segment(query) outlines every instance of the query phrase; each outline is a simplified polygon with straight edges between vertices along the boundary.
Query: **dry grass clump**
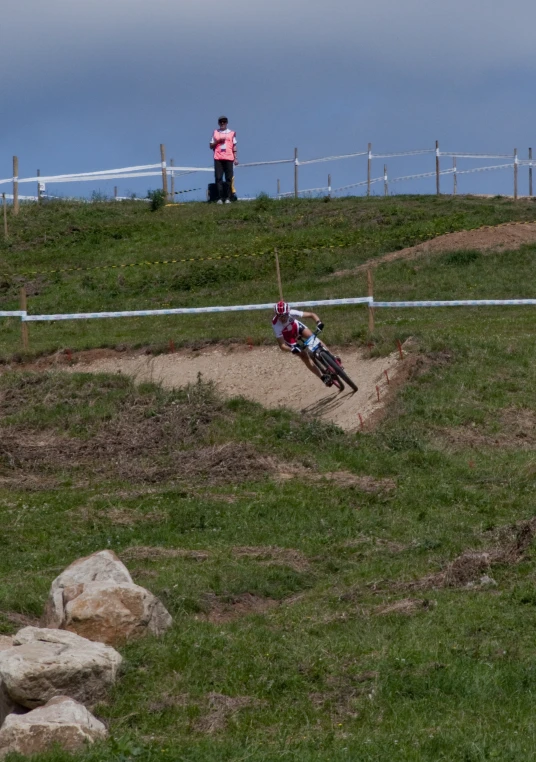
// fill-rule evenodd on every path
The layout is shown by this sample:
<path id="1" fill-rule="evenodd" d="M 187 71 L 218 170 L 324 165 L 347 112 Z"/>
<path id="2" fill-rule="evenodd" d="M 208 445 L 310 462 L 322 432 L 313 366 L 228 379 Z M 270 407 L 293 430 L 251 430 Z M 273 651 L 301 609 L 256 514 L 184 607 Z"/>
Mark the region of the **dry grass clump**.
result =
<path id="1" fill-rule="evenodd" d="M 441 571 L 402 586 L 408 589 L 418 590 L 432 588 L 459 588 L 471 586 L 489 572 L 493 565 L 511 565 L 520 562 L 533 542 L 536 531 L 536 517 L 500 529 L 498 533 L 498 544 L 487 551 L 480 551 L 468 550 L 456 558 Z"/>

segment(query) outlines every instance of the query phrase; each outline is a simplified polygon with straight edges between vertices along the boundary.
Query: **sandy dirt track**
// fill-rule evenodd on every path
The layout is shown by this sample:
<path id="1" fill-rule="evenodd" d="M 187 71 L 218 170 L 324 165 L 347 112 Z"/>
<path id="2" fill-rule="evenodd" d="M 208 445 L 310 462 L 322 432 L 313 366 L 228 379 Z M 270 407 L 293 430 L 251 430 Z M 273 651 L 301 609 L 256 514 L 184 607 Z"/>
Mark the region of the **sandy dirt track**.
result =
<path id="1" fill-rule="evenodd" d="M 132 377 L 139 382 L 148 381 L 157 382 L 168 388 L 179 387 L 195 382 L 200 372 L 204 380 L 212 380 L 225 397 L 243 396 L 268 408 L 287 407 L 335 424 L 348 431 L 356 431 L 360 426 L 359 414 L 364 422 L 382 406 L 387 389 L 386 370 L 390 381 L 394 379 L 401 363 L 396 352 L 386 358 L 364 359 L 360 351 L 350 348 L 340 350 L 345 370 L 358 386 L 358 392 L 353 393 L 346 387 L 343 393 L 326 387 L 305 368 L 299 359 L 282 352 L 276 347 L 247 348 L 219 347 L 200 351 L 186 351 L 153 357 L 145 355 L 127 356 L 119 352 L 115 357 L 107 357 L 86 362 L 82 359 L 71 367 L 71 371 L 121 373 Z M 380 403 L 377 399 L 376 384 L 380 391 Z"/>
<path id="2" fill-rule="evenodd" d="M 477 250 L 482 252 L 495 251 L 510 251 L 518 249 L 523 245 L 536 242 L 536 223 L 528 222 L 514 222 L 445 234 L 434 238 L 415 246 L 406 248 L 374 258 L 353 269 L 337 271 L 328 277 L 339 277 L 357 273 L 379 265 L 400 260 L 412 260 L 427 254 L 437 254 L 460 250 Z"/>

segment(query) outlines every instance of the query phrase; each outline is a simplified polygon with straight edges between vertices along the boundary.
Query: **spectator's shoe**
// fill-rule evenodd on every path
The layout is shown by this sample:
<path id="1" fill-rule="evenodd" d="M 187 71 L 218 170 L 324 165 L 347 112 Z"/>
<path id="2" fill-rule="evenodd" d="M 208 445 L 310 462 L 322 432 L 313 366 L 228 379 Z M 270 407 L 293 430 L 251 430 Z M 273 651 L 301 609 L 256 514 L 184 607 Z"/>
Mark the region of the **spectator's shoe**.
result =
<path id="1" fill-rule="evenodd" d="M 215 203 L 219 204 L 221 204 L 224 202 L 220 199 L 217 199 L 219 200 Z"/>
<path id="2" fill-rule="evenodd" d="M 231 203 L 230 199 L 226 199 L 224 203 L 226 204 L 230 204 Z"/>
<path id="3" fill-rule="evenodd" d="M 322 376 L 322 380 L 325 385 L 329 387 L 333 386 L 333 381 L 331 376 L 330 374 L 326 374 Z"/>

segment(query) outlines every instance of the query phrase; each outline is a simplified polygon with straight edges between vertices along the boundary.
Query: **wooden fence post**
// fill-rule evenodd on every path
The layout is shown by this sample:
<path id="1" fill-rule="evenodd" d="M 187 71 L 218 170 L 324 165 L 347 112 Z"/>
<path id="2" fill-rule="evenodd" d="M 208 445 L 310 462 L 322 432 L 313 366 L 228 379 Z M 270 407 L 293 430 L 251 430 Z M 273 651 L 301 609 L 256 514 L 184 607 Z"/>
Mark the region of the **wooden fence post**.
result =
<path id="1" fill-rule="evenodd" d="M 18 174 L 19 170 L 18 163 L 18 157 L 14 156 L 13 159 L 13 214 L 18 216 L 19 210 L 19 205 L 18 182 Z"/>
<path id="2" fill-rule="evenodd" d="M 518 157 L 517 148 L 514 148 L 514 200 L 518 200 Z"/>
<path id="3" fill-rule="evenodd" d="M 280 180 L 278 177 L 277 182 L 277 197 L 279 200 L 280 196 Z"/>
<path id="4" fill-rule="evenodd" d="M 370 196 L 371 188 L 371 173 L 372 151 L 372 144 L 368 142 L 368 148 L 367 171 L 367 196 Z"/>
<path id="5" fill-rule="evenodd" d="M 4 232 L 4 237 L 7 241 L 8 236 L 7 213 L 7 207 L 6 194 L 2 193 L 3 210 Z"/>
<path id="6" fill-rule="evenodd" d="M 38 179 L 37 186 L 37 195 L 38 203 L 40 204 L 42 200 L 41 195 L 41 183 Z M 40 169 L 37 169 L 36 176 L 39 178 L 41 176 Z"/>
<path id="7" fill-rule="evenodd" d="M 388 182 L 387 165 L 384 165 L 384 196 L 388 197 Z"/>
<path id="8" fill-rule="evenodd" d="M 456 157 L 453 157 L 453 195 L 457 195 L 457 178 L 456 167 L 457 169 Z"/>
<path id="9" fill-rule="evenodd" d="M 114 199 L 116 199 L 117 201 L 118 195 L 118 186 L 114 186 Z"/>
<path id="10" fill-rule="evenodd" d="M 440 160 L 439 143 L 436 139 L 436 194 L 440 196 Z"/>
<path id="11" fill-rule="evenodd" d="M 532 197 L 533 195 L 533 178 L 532 163 L 530 163 L 529 166 L 529 196 Z M 528 157 L 530 162 L 532 162 L 532 149 L 533 148 L 529 147 L 528 152 Z"/>
<path id="12" fill-rule="evenodd" d="M 283 301 L 283 296 L 282 283 L 280 269 L 278 253 L 275 247 L 274 252 L 275 256 L 276 270 L 278 285 L 280 300 Z"/>
<path id="13" fill-rule="evenodd" d="M 23 349 L 28 350 L 29 346 L 28 323 L 21 320 L 21 326 Z M 25 286 L 22 286 L 20 290 L 20 310 L 27 312 L 27 296 Z"/>
<path id="14" fill-rule="evenodd" d="M 299 191 L 298 186 L 298 168 L 299 164 L 298 157 L 298 148 L 294 148 L 294 194 L 295 198 L 298 198 Z"/>
<path id="15" fill-rule="evenodd" d="M 175 178 L 173 170 L 171 173 L 171 203 L 175 203 Z M 174 159 L 170 159 L 170 166 L 173 167 L 174 165 Z"/>
<path id="16" fill-rule="evenodd" d="M 331 174 L 328 174 L 328 198 L 331 198 Z"/>
<path id="17" fill-rule="evenodd" d="M 168 190 L 167 171 L 165 149 L 165 144 L 160 144 L 161 161 L 162 173 L 162 187 L 163 191 L 166 201 L 168 201 Z"/>
<path id="18" fill-rule="evenodd" d="M 374 334 L 374 308 L 369 304 L 368 311 L 368 328 L 369 334 Z M 373 297 L 373 281 L 372 272 L 369 268 L 367 272 L 368 296 Z"/>

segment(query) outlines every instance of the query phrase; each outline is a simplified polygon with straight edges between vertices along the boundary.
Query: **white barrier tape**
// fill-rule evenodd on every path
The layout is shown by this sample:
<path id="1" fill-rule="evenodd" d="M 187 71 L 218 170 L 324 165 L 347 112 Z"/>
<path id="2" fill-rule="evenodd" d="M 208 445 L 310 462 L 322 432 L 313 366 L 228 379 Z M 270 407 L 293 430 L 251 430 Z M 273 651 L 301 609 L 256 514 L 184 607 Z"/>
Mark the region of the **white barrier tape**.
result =
<path id="1" fill-rule="evenodd" d="M 19 195 L 18 194 L 18 199 L 21 200 L 25 200 L 38 201 L 38 196 Z M 11 194 L 2 194 L 5 195 L 6 200 L 13 200 L 14 196 Z"/>
<path id="2" fill-rule="evenodd" d="M 497 170 L 506 168 L 510 168 L 515 167 L 513 163 L 509 164 L 505 164 L 493 166 L 485 167 L 479 167 L 466 170 L 456 170 L 456 174 L 462 174 L 475 173 L 479 172 Z"/>
<path id="3" fill-rule="evenodd" d="M 435 172 L 431 172 L 425 173 L 412 175 L 393 178 L 389 182 L 393 183 L 413 179 L 419 179 L 424 178 L 435 177 L 437 172 L 433 171 Z"/>
<path id="4" fill-rule="evenodd" d="M 364 186 L 368 185 L 368 180 L 340 187 L 333 190 L 334 193 L 340 191 L 345 190 L 356 187 Z M 380 177 L 369 180 L 371 185 L 379 182 L 383 181 L 383 175 Z"/>
<path id="5" fill-rule="evenodd" d="M 513 154 L 485 154 L 467 153 L 445 152 L 441 151 L 440 154 L 441 156 L 457 158 L 491 159 L 492 158 L 507 158 L 511 159 L 513 156 Z"/>
<path id="6" fill-rule="evenodd" d="M 21 317 L 23 320 L 27 313 L 24 311 L 0 311 L 0 317 Z"/>
<path id="7" fill-rule="evenodd" d="M 419 150 L 401 152 L 397 153 L 371 154 L 371 158 L 382 158 L 401 157 L 408 156 L 429 154 L 434 153 L 434 149 L 423 149 Z"/>
<path id="8" fill-rule="evenodd" d="M 330 189 L 326 186 L 324 187 L 315 188 L 300 190 L 299 189 L 298 194 L 301 194 L 317 192 L 329 190 Z M 290 191 L 288 192 L 280 193 L 279 195 L 280 197 L 287 196 L 292 196 L 294 195 L 294 191 Z"/>
<path id="9" fill-rule="evenodd" d="M 243 167 L 248 167 L 259 166 L 279 164 L 290 163 L 294 163 L 294 159 L 286 159 L 282 160 L 264 161 L 259 162 L 239 163 L 236 168 Z"/>
<path id="10" fill-rule="evenodd" d="M 13 313 L 5 313 L 11 315 L 20 315 L 23 322 L 54 321 L 64 320 L 133 317 L 214 313 L 248 311 L 273 309 L 273 302 L 265 304 L 192 308 L 176 308 L 160 310 L 127 311 L 109 312 L 38 315 L 29 315 L 23 312 Z M 293 306 L 332 306 L 352 304 L 372 304 L 372 297 L 360 297 L 344 299 L 293 302 Z"/>
<path id="11" fill-rule="evenodd" d="M 368 152 L 364 151 L 366 152 L 361 152 L 343 155 L 331 156 L 302 161 L 299 164 L 303 165 L 318 163 L 343 159 L 351 158 L 368 155 Z"/>
<path id="12" fill-rule="evenodd" d="M 109 179 L 116 179 L 132 177 L 157 176 L 161 173 L 162 168 L 161 164 L 148 165 L 112 170 L 105 170 L 98 172 L 34 177 L 18 179 L 18 183 L 39 182 L 52 183 L 85 181 Z M 213 168 L 203 167 L 174 167 L 172 171 L 183 172 L 214 172 Z M 0 179 L 0 185 L 14 182 L 16 178 Z M 150 170 L 159 169 L 161 172 L 146 172 L 143 170 Z M 169 173 L 170 169 L 168 166 L 167 170 Z"/>
<path id="13" fill-rule="evenodd" d="M 444 301 L 421 301 L 399 302 L 379 302 L 373 301 L 371 306 L 375 308 L 395 308 L 418 307 L 439 307 L 462 306 L 513 306 L 536 305 L 536 299 L 519 299 L 515 300 L 466 300 Z"/>

